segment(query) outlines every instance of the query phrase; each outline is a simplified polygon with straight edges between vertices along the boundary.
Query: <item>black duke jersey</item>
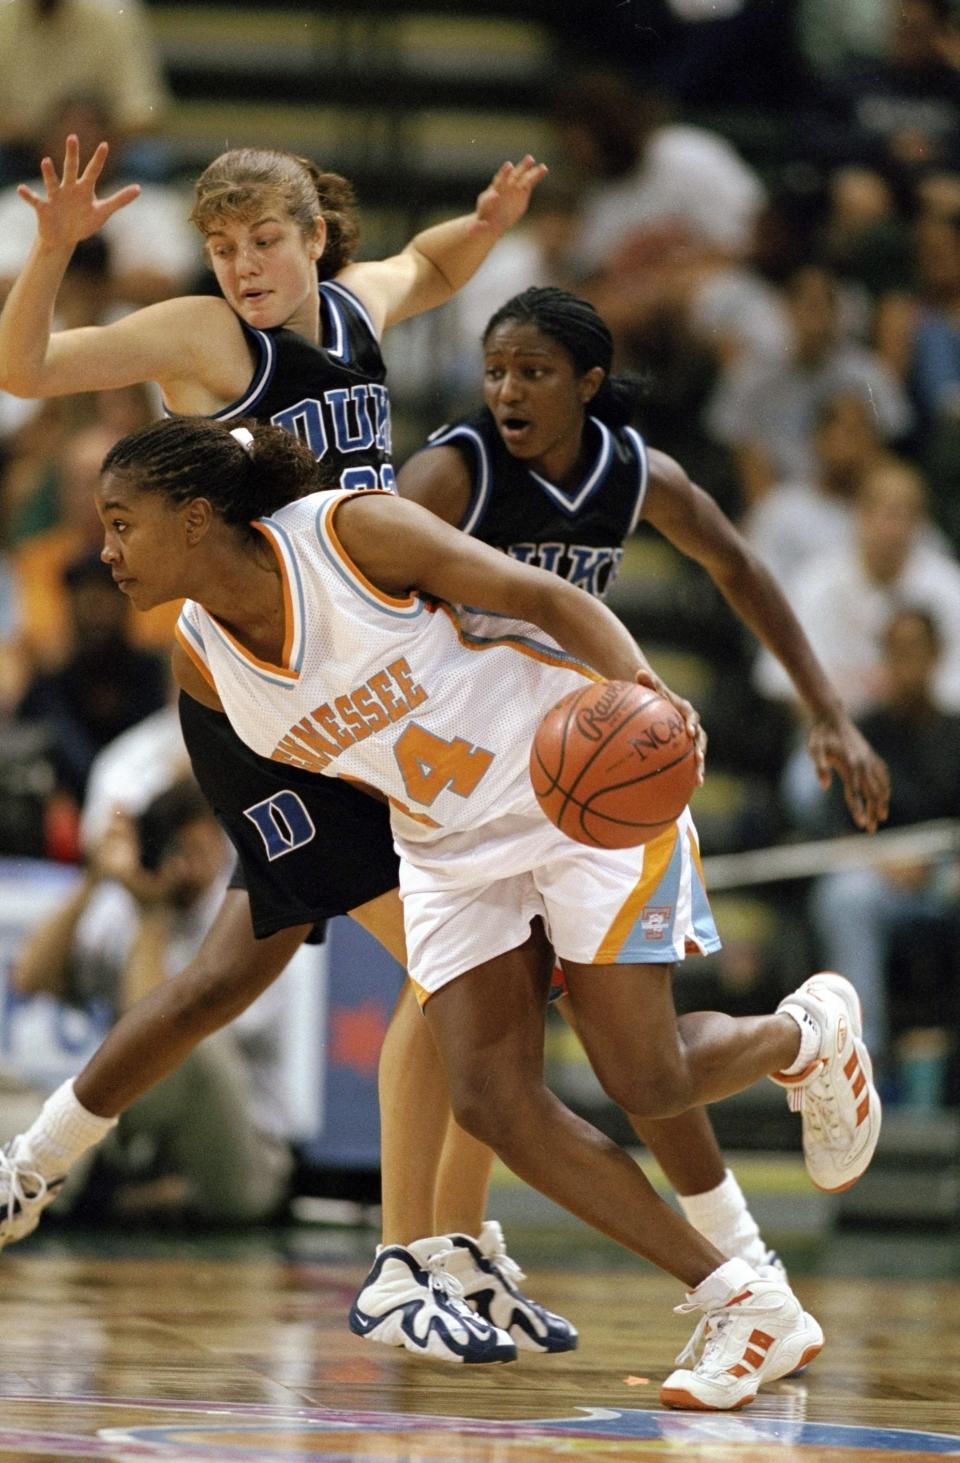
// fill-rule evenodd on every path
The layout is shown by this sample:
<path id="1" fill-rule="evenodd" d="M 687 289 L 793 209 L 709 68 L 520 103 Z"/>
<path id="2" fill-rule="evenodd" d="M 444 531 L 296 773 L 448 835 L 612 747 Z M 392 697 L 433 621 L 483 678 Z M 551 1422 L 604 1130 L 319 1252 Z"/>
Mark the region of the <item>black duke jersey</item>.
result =
<path id="1" fill-rule="evenodd" d="M 273 762 L 255 753 L 237 736 L 226 716 L 181 693 L 179 700 L 180 722 L 196 779 L 232 841 L 240 862 L 230 887 L 248 889 L 254 933 L 259 938 L 299 924 L 319 923 L 353 909 L 396 887 L 399 868 L 386 805 L 350 784 Z"/>
<path id="2" fill-rule="evenodd" d="M 227 718 L 182 693 L 180 700 L 181 725 L 196 779 L 223 824 L 237 852 L 240 864 L 231 886 L 248 888 L 254 931 L 261 938 L 280 929 L 345 913 L 397 886 L 398 865 L 386 806 L 348 784 L 294 770 L 258 756 L 237 736 Z M 242 324 L 256 363 L 246 393 L 213 417 L 225 421 L 246 417 L 273 423 L 299 436 L 320 461 L 328 457 L 338 470 L 337 484 L 354 490 L 395 489 L 386 370 L 373 323 L 358 297 L 334 280 L 320 284 L 321 346 L 284 327 L 263 331 Z"/>
<path id="3" fill-rule="evenodd" d="M 373 324 L 363 304 L 350 290 L 333 280 L 320 284 L 321 346 L 284 327 L 262 331 L 241 323 L 256 362 L 250 384 L 241 399 L 211 415 L 217 420 L 251 417 L 282 427 L 299 437 L 320 461 L 329 457 L 340 472 L 330 485 L 354 490 L 395 489 L 395 476 L 391 461 L 391 429 L 389 397 L 385 383 L 386 370 Z"/>
<path id="4" fill-rule="evenodd" d="M 460 529 L 524 562 L 555 572 L 594 595 L 602 597 L 613 583 L 623 554 L 622 544 L 639 521 L 648 480 L 648 456 L 641 435 L 629 426 L 610 428 L 595 417 L 588 417 L 585 432 L 589 460 L 582 481 L 572 489 L 561 488 L 509 454 L 491 415 L 487 409 L 430 435 L 430 447 L 451 445 L 461 453 L 472 481 L 471 498 Z"/>

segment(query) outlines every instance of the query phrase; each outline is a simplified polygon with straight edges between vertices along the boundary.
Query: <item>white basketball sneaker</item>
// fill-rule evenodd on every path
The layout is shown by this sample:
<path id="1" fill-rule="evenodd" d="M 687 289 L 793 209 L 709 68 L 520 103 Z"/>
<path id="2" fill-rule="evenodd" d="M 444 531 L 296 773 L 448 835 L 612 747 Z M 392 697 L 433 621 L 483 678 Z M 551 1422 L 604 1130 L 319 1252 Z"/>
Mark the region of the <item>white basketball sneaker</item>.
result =
<path id="1" fill-rule="evenodd" d="M 447 1261 L 457 1257 L 448 1237 L 430 1237 L 404 1246 L 379 1247 L 376 1260 L 349 1312 L 349 1328 L 357 1335 L 436 1359 L 456 1363 L 508 1362 L 516 1359 L 517 1349 L 511 1337 L 466 1305 L 460 1280 L 447 1267 Z"/>
<path id="2" fill-rule="evenodd" d="M 674 1310 L 680 1314 L 701 1311 L 701 1320 L 684 1350 L 677 1357 L 678 1368 L 661 1384 L 660 1401 L 664 1406 L 696 1410 L 736 1411 L 752 1402 L 762 1384 L 785 1377 L 806 1366 L 820 1352 L 825 1338 L 819 1325 L 803 1308 L 786 1283 L 753 1277 L 731 1290 L 726 1300 L 702 1302 L 691 1297 Z"/>
<path id="3" fill-rule="evenodd" d="M 22 1137 L 17 1137 L 0 1150 L 0 1248 L 25 1238 L 38 1226 L 43 1209 L 56 1198 L 65 1181 L 65 1176 L 49 1182 L 33 1167 L 30 1152 L 24 1148 Z"/>
<path id="4" fill-rule="evenodd" d="M 481 1316 L 511 1335 L 518 1349 L 552 1353 L 571 1351 L 578 1346 L 578 1332 L 571 1322 L 549 1310 L 523 1293 L 518 1287 L 526 1275 L 508 1254 L 499 1222 L 489 1220 L 484 1222 L 477 1240 L 459 1233 L 447 1236 L 456 1253 L 445 1261 L 447 1271 L 454 1274 L 463 1286 L 464 1297 Z"/>
<path id="5" fill-rule="evenodd" d="M 807 1011 L 822 1030 L 819 1056 L 801 1073 L 794 1075 L 774 1074 L 772 1080 L 787 1089 L 789 1108 L 802 1114 L 803 1146 L 807 1170 L 814 1185 L 825 1192 L 840 1192 L 852 1186 L 863 1175 L 872 1158 L 881 1130 L 881 1102 L 872 1081 L 872 1062 L 862 1039 L 861 1004 L 853 985 L 841 975 L 823 971 L 810 977 L 778 1006 L 778 1010 L 793 1005 Z"/>

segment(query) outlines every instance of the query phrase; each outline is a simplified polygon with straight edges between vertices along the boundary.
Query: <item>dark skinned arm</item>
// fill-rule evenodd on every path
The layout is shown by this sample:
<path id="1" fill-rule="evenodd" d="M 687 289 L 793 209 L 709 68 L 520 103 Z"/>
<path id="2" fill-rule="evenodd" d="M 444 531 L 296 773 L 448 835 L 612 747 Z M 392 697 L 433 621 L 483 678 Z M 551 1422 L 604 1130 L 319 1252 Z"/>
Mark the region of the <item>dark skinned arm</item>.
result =
<path id="1" fill-rule="evenodd" d="M 428 509 L 446 523 L 458 528 L 462 522 L 469 505 L 472 485 L 470 475 L 461 453 L 451 445 L 420 450 L 406 462 L 397 477 L 397 490 L 402 498 L 415 502 Z"/>
<path id="2" fill-rule="evenodd" d="M 702 770 L 703 739 L 697 716 L 690 704 L 667 689 L 623 624 L 600 602 L 552 573 L 521 563 L 449 526 L 419 504 L 383 495 L 362 495 L 342 501 L 336 512 L 336 531 L 347 554 L 371 582 L 395 597 L 418 590 L 453 603 L 478 604 L 491 611 L 537 625 L 569 652 L 607 678 L 641 682 L 668 696 L 680 711 L 698 745 L 698 759 Z"/>
<path id="3" fill-rule="evenodd" d="M 841 780 L 847 805 L 856 826 L 872 833 L 889 814 L 889 771 L 849 718 L 835 689 L 780 587 L 740 533 L 708 494 L 692 483 L 680 465 L 661 452 L 650 452 L 650 477 L 643 517 L 678 549 L 705 569 L 736 615 L 781 662 L 811 718 L 807 745 L 822 787 L 828 786 L 834 770 Z"/>

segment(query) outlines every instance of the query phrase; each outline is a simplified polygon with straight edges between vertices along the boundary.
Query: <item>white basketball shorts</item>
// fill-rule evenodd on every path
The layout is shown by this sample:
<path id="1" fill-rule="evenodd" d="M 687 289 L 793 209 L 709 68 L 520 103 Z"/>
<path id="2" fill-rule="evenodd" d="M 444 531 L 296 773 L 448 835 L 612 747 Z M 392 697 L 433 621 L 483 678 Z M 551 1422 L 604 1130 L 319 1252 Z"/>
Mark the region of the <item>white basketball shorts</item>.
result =
<path id="1" fill-rule="evenodd" d="M 594 850 L 576 843 L 540 817 L 522 824 L 515 816 L 487 826 L 469 837 L 460 834 L 432 845 L 396 843 L 401 854 L 400 891 L 403 903 L 409 972 L 421 1003 L 444 985 L 478 965 L 525 943 L 533 917 L 541 916 L 557 957 L 583 964 L 636 964 L 677 962 L 689 953 L 711 953 L 721 946 L 704 885 L 696 832 L 688 810 L 675 824 L 645 846 L 619 851 Z"/>

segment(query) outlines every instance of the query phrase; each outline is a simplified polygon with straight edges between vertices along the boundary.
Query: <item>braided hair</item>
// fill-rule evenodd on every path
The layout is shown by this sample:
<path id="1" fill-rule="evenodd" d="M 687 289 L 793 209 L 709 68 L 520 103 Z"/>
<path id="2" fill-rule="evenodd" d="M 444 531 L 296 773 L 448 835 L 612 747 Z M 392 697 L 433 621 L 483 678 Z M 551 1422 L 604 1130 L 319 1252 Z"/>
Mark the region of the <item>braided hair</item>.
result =
<path id="1" fill-rule="evenodd" d="M 292 500 L 329 485 L 310 451 L 289 432 L 251 420 L 234 425 L 199 417 L 172 417 L 146 425 L 122 438 L 106 453 L 101 472 L 130 480 L 139 491 L 163 493 L 173 504 L 184 504 L 199 496 L 208 499 L 217 515 L 229 525 L 251 531 L 252 520 L 269 515 Z"/>
<path id="2" fill-rule="evenodd" d="M 615 349 L 610 329 L 591 303 L 567 291 L 554 287 L 531 287 L 513 297 L 497 310 L 487 323 L 482 339 L 484 347 L 494 330 L 507 321 L 532 326 L 564 348 L 571 357 L 577 373 L 581 376 L 598 365 L 604 372 L 604 379 L 589 405 L 589 412 L 611 427 L 625 425 L 633 419 L 643 393 L 644 384 L 641 378 L 631 373 L 609 374 Z"/>

